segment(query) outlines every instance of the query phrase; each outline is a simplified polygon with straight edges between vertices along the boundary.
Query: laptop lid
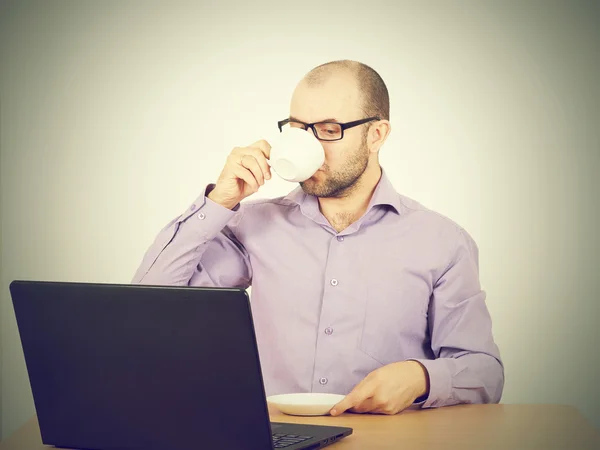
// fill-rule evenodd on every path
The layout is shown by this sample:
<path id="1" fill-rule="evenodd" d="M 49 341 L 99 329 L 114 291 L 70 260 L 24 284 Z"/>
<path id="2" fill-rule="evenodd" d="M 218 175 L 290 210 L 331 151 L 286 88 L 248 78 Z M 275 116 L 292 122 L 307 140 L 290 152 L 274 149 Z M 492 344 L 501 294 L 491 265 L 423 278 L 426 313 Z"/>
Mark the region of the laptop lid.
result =
<path id="1" fill-rule="evenodd" d="M 272 437 L 248 295 L 243 289 L 150 286 L 84 283 L 13 281 L 10 289 L 36 409 L 43 443 L 63 447 L 98 449 L 182 449 L 215 448 L 261 450 L 272 448 Z"/>

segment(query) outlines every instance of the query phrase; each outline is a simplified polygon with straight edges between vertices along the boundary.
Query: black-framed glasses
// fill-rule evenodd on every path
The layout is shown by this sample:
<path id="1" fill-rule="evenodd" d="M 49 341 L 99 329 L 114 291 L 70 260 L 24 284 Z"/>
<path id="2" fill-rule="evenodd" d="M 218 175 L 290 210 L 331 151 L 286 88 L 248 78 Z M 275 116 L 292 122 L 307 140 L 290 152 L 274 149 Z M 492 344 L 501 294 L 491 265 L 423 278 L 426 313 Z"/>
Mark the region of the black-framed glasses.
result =
<path id="1" fill-rule="evenodd" d="M 278 127 L 281 133 L 286 127 L 289 127 L 306 129 L 311 128 L 316 138 L 323 141 L 335 141 L 343 139 L 344 135 L 344 130 L 375 120 L 382 120 L 378 117 L 370 117 L 364 119 L 343 123 L 332 121 L 326 121 L 311 123 L 305 123 L 293 118 L 288 118 L 278 122 Z"/>

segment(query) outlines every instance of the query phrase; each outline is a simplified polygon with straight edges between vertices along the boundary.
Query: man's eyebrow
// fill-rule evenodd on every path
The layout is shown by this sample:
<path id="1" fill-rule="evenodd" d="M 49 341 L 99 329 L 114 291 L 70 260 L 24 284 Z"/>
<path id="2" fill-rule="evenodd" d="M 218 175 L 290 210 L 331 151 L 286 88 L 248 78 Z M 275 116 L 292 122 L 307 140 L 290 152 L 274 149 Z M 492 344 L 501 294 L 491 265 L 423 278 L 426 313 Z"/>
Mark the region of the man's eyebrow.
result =
<path id="1" fill-rule="evenodd" d="M 337 119 L 333 118 L 325 118 L 327 119 L 320 120 L 317 122 L 315 123 L 324 122 L 338 122 Z M 308 122 L 304 122 L 297 118 L 293 116 L 290 116 L 289 119 L 290 121 L 303 123 L 307 123 Z"/>

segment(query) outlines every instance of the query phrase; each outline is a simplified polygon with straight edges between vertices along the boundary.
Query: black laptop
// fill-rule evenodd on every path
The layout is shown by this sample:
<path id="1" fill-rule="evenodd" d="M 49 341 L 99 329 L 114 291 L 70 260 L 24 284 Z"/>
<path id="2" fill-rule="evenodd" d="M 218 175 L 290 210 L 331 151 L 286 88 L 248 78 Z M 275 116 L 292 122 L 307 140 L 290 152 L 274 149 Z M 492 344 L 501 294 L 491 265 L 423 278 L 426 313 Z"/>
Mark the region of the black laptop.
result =
<path id="1" fill-rule="evenodd" d="M 88 449 L 183 450 L 224 449 L 228 450 L 315 449 L 329 445 L 352 433 L 352 428 L 279 423 L 270 423 L 248 294 L 242 289 L 149 286 L 118 284 L 12 281 L 10 289 L 43 443 L 58 447 Z"/>

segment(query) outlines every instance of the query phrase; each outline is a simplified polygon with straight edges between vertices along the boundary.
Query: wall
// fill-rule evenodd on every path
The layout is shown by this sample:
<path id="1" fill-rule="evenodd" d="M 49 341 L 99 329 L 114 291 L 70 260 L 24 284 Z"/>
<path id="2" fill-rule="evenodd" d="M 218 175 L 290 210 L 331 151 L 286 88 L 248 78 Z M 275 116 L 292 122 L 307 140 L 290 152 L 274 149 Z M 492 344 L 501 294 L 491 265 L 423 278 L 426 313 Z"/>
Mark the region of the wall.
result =
<path id="1" fill-rule="evenodd" d="M 3 389 L 2 376 L 3 372 L 2 368 L 3 362 L 3 334 L 2 332 L 4 321 L 3 317 L 4 313 L 3 314 L 4 293 L 0 291 L 0 419 L 2 416 L 2 403 L 3 405 L 2 396 Z M 0 255 L 2 255 L 2 210 L 2 196 L 0 193 Z M 0 283 L 3 280 L 2 275 L 2 259 L 0 256 Z M 1 422 L 0 423 L 0 442 L 2 441 L 3 437 Z M 2 172 L 2 159 L 0 155 L 0 175 Z M 1 184 L 1 177 L 0 179 L 0 186 Z"/>
<path id="2" fill-rule="evenodd" d="M 1 212 L 2 228 L 1 323 L 2 431 L 9 435 L 35 412 L 8 292 L 8 283 L 15 278 L 127 283 L 159 229 L 186 208 L 207 183 L 215 180 L 230 149 L 276 133 L 276 121 L 287 116 L 289 98 L 296 83 L 311 67 L 341 57 L 363 61 L 378 70 L 388 85 L 392 104 L 392 133 L 380 157 L 397 190 L 454 219 L 470 232 L 480 247 L 481 276 L 507 372 L 503 403 L 572 403 L 600 428 L 600 380 L 598 273 L 599 262 L 598 213 L 600 36 L 598 8 L 591 2 L 351 2 L 235 3 L 189 2 L 3 2 L 1 16 Z M 280 195 L 295 187 L 275 178 L 259 195 Z"/>

